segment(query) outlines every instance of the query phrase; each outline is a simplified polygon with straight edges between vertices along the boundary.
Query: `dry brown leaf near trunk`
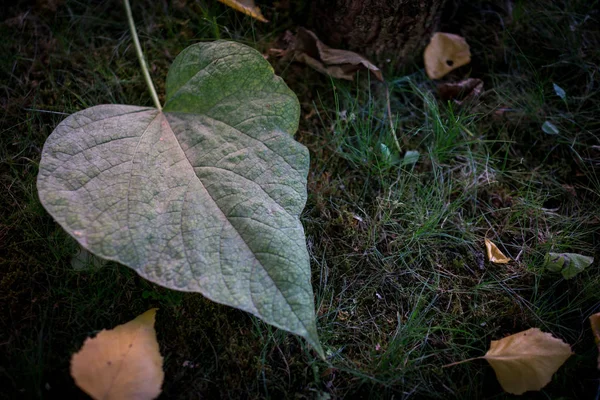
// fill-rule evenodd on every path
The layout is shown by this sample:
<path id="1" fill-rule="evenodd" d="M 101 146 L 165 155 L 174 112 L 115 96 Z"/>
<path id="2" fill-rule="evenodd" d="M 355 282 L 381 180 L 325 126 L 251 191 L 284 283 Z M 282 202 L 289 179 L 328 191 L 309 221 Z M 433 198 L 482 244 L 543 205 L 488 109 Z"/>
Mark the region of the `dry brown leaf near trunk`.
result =
<path id="1" fill-rule="evenodd" d="M 262 14 L 260 8 L 255 5 L 254 0 L 218 0 L 222 3 L 236 10 L 252 17 L 262 22 L 269 22 Z"/>
<path id="2" fill-rule="evenodd" d="M 96 337 L 86 339 L 80 351 L 73 355 L 71 362 L 71 374 L 78 386 L 94 399 L 112 400 L 123 399 L 130 399 L 143 400 L 156 398 L 160 394 L 164 375 L 162 367 L 163 359 L 160 354 L 154 327 L 156 309 L 152 309 L 132 320 L 111 330 L 102 330 Z"/>
<path id="3" fill-rule="evenodd" d="M 432 79 L 440 79 L 451 71 L 469 63 L 471 59 L 471 55 L 469 46 L 464 38 L 458 35 L 448 33 L 436 32 L 432 37 L 424 52 L 424 62 L 427 75 Z"/>
<path id="4" fill-rule="evenodd" d="M 289 47 L 283 52 L 292 54 L 294 60 L 308 65 L 322 73 L 338 79 L 353 80 L 357 71 L 362 70 L 370 71 L 378 80 L 383 81 L 383 77 L 380 69 L 364 57 L 356 53 L 350 51 L 331 48 L 320 41 L 316 35 L 311 31 L 301 27 L 298 31 L 296 35 L 287 32 L 284 39 Z"/>
<path id="5" fill-rule="evenodd" d="M 598 349 L 599 354 L 598 355 L 598 368 L 600 371 L 600 313 L 597 313 L 591 316 L 590 317 L 590 322 L 595 339 Z"/>
<path id="6" fill-rule="evenodd" d="M 483 90 L 483 80 L 476 78 L 468 78 L 456 83 L 449 82 L 438 84 L 438 96 L 444 101 L 453 100 L 456 104 L 460 105 L 467 101 L 472 100 L 480 96 Z"/>
<path id="7" fill-rule="evenodd" d="M 498 381 L 506 392 L 519 395 L 529 390 L 540 390 L 550 382 L 553 375 L 572 354 L 570 346 L 559 339 L 555 338 L 550 333 L 545 333 L 537 328 L 532 328 L 492 342 L 489 350 L 484 357 L 490 364 L 495 371 Z"/>

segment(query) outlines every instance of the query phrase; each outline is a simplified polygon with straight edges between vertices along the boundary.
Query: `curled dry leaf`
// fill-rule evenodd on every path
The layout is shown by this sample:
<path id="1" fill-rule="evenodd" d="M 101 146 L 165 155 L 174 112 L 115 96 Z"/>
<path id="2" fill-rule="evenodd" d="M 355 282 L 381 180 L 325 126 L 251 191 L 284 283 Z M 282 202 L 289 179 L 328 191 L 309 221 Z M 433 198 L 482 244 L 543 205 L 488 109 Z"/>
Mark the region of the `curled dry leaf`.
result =
<path id="1" fill-rule="evenodd" d="M 442 83 L 438 85 L 438 94 L 441 99 L 445 101 L 452 100 L 457 104 L 460 105 L 467 101 L 472 100 L 480 96 L 483 90 L 483 80 L 476 78 L 469 78 L 456 83 Z"/>
<path id="2" fill-rule="evenodd" d="M 364 57 L 351 51 L 336 49 L 331 48 L 320 41 L 316 35 L 311 31 L 301 27 L 295 36 L 290 32 L 286 32 L 284 39 L 288 48 L 278 53 L 291 54 L 294 60 L 308 65 L 320 72 L 329 76 L 340 79 L 353 80 L 358 70 L 369 70 L 378 80 L 383 81 L 383 77 L 380 69 Z"/>
<path id="3" fill-rule="evenodd" d="M 218 0 L 222 3 L 236 10 L 252 17 L 262 22 L 270 22 L 264 17 L 263 17 L 262 13 L 258 7 L 254 4 L 254 0 Z"/>
<path id="4" fill-rule="evenodd" d="M 455 69 L 469 63 L 471 59 L 471 55 L 469 46 L 464 38 L 458 35 L 447 33 L 437 32 L 432 37 L 424 52 L 424 62 L 427 75 L 432 79 L 439 79 Z"/>
<path id="5" fill-rule="evenodd" d="M 501 264 L 505 264 L 509 262 L 511 258 L 509 258 L 502 253 L 494 243 L 489 240 L 490 239 L 485 238 L 485 244 L 489 261 L 493 263 Z"/>
<path id="6" fill-rule="evenodd" d="M 484 357 L 490 364 L 495 371 L 498 381 L 506 392 L 519 395 L 530 390 L 539 390 L 548 384 L 551 380 L 552 376 L 569 357 L 572 353 L 569 345 L 547 333 L 543 332 L 537 328 L 533 328 L 492 342 L 489 350 Z"/>
<path id="7" fill-rule="evenodd" d="M 595 339 L 598 349 L 599 354 L 598 355 L 598 368 L 600 371 L 600 313 L 597 313 L 591 316 L 590 317 L 590 322 Z"/>
<path id="8" fill-rule="evenodd" d="M 260 8 L 255 5 L 254 0 L 218 0 L 222 3 L 236 10 L 252 17 L 262 22 L 269 22 L 262 14 Z"/>
<path id="9" fill-rule="evenodd" d="M 96 337 L 86 339 L 80 351 L 73 355 L 71 362 L 71 374 L 78 386 L 93 398 L 106 400 L 129 399 L 143 400 L 156 398 L 160 393 L 164 375 L 162 368 L 163 360 L 160 354 L 154 327 L 156 309 L 152 309 L 132 320 L 111 330 L 103 330 Z"/>

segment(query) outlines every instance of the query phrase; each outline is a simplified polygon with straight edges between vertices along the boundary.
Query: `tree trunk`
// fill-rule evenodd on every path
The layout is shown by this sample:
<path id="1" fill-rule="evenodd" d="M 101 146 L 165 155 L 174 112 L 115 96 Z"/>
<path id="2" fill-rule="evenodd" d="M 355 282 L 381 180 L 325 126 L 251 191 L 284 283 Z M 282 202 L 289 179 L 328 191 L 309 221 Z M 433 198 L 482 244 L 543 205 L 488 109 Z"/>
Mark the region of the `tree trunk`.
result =
<path id="1" fill-rule="evenodd" d="M 351 50 L 366 56 L 383 68 L 389 62 L 394 68 L 420 56 L 431 35 L 435 32 L 446 0 L 314 0 L 312 13 L 313 17 L 312 26 L 322 41 L 332 47 Z"/>

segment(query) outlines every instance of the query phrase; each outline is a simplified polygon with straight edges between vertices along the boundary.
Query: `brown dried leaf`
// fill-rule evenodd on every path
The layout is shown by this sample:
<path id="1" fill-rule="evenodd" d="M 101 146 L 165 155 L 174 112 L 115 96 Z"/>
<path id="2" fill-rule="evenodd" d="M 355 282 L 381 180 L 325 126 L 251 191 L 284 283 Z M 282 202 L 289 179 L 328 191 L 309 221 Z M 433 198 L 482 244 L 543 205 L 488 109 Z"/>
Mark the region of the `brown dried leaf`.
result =
<path id="1" fill-rule="evenodd" d="M 160 354 L 154 327 L 156 309 L 152 309 L 132 320 L 111 330 L 103 330 L 96 337 L 86 339 L 80 351 L 73 355 L 71 362 L 71 374 L 78 386 L 93 398 L 106 400 L 117 399 L 132 399 L 143 400 L 156 398 L 160 393 L 164 375 L 162 368 L 163 359 Z"/>
<path id="2" fill-rule="evenodd" d="M 536 327 L 504 338 L 497 341 L 492 341 L 489 350 L 484 357 L 490 364 L 495 371 L 498 381 L 506 392 L 519 395 L 530 390 L 539 390 L 548 384 L 551 380 L 552 376 L 569 357 L 572 353 L 569 345 L 547 333 L 543 332 Z"/>
<path id="3" fill-rule="evenodd" d="M 350 51 L 331 48 L 320 41 L 316 35 L 311 31 L 301 27 L 295 37 L 287 32 L 284 39 L 288 44 L 288 52 L 292 52 L 294 60 L 308 65 L 320 72 L 339 79 L 353 80 L 358 70 L 369 70 L 378 80 L 383 81 L 383 77 L 380 69 L 364 57 L 354 52 Z"/>
<path id="4" fill-rule="evenodd" d="M 600 371 L 600 313 L 597 313 L 591 316 L 590 317 L 590 322 L 595 339 L 598 349 L 599 354 L 598 355 L 598 368 Z"/>
<path id="5" fill-rule="evenodd" d="M 459 105 L 467 101 L 472 100 L 480 96 L 483 90 L 483 80 L 476 78 L 469 78 L 456 83 L 442 83 L 438 85 L 438 94 L 441 99 L 445 101 L 452 100 Z"/>
<path id="6" fill-rule="evenodd" d="M 236 10 L 252 17 L 262 22 L 269 22 L 262 14 L 260 8 L 255 5 L 254 0 L 218 0 L 222 3 Z"/>
<path id="7" fill-rule="evenodd" d="M 510 258 L 506 257 L 498 248 L 494 243 L 489 240 L 490 239 L 485 238 L 485 244 L 489 261 L 493 263 L 501 264 L 505 264 L 509 262 Z"/>
<path id="8" fill-rule="evenodd" d="M 432 79 L 438 79 L 444 76 L 451 71 L 461 66 L 468 64 L 471 59 L 471 55 L 469 46 L 464 38 L 458 35 L 447 33 L 437 32 L 432 37 L 424 52 L 424 62 L 427 75 Z"/>

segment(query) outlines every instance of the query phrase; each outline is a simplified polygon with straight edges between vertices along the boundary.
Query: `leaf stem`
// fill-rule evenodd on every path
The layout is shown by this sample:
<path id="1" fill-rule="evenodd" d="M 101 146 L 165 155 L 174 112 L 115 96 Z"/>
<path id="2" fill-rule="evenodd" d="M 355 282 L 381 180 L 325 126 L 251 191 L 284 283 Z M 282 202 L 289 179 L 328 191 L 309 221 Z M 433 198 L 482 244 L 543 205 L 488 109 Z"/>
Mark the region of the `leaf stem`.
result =
<path id="1" fill-rule="evenodd" d="M 147 85 L 150 92 L 155 105 L 160 112 L 162 109 L 156 90 L 154 86 L 151 78 L 149 72 L 141 47 L 138 36 L 136 30 L 133 18 L 130 5 L 129 0 L 123 0 L 125 7 L 129 25 L 131 31 L 132 37 L 140 65 Z"/>
<path id="2" fill-rule="evenodd" d="M 481 357 L 476 357 L 464 360 L 463 360 L 442 366 L 442 368 L 445 368 L 457 365 L 468 362 L 484 358 L 483 356 L 479 356 Z"/>
<path id="3" fill-rule="evenodd" d="M 396 132 L 395 126 L 393 120 L 391 109 L 390 98 L 390 91 L 387 82 L 385 86 L 386 92 L 387 112 L 391 131 L 393 135 L 394 140 L 400 156 L 401 153 L 402 155 L 402 149 L 399 142 Z"/>

